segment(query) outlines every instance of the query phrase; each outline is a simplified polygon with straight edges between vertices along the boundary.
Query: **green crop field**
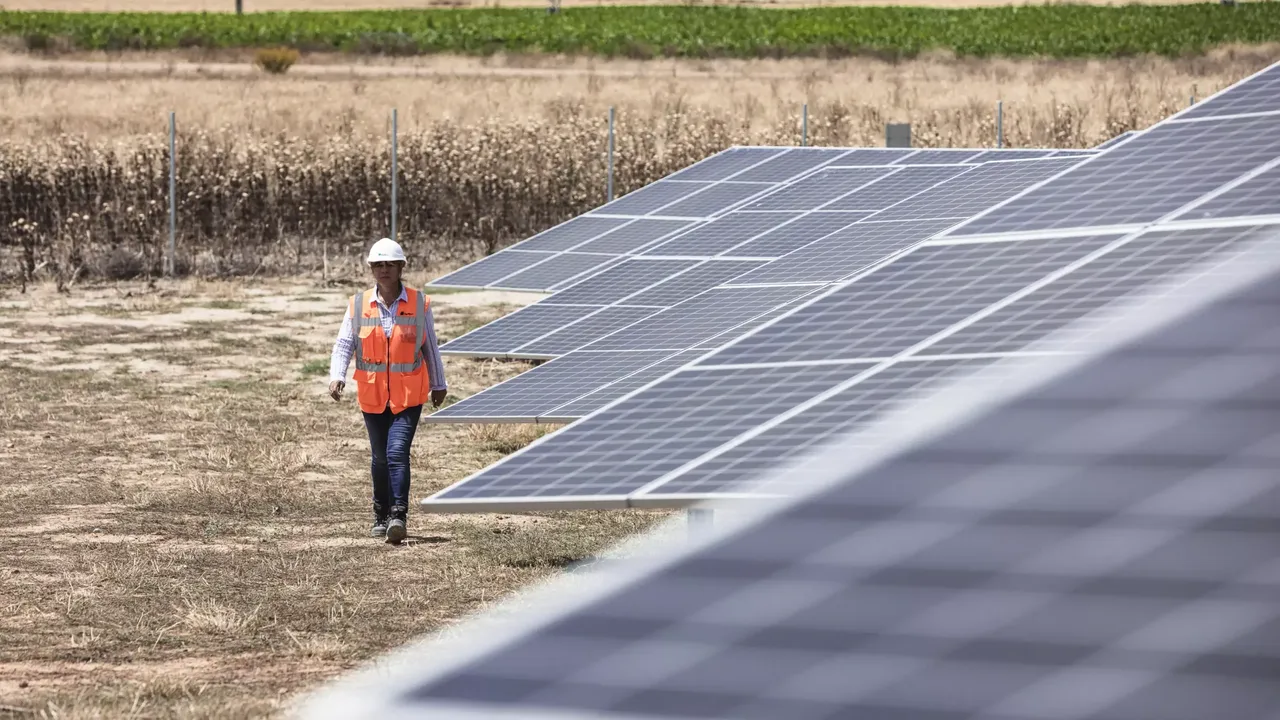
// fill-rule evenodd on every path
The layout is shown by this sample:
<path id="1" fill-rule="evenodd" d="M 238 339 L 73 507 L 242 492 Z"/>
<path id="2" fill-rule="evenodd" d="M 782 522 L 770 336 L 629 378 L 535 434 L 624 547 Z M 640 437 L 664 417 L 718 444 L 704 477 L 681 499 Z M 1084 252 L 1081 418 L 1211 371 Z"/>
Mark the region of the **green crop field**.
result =
<path id="1" fill-rule="evenodd" d="M 29 49 L 150 50 L 186 47 L 241 48 L 287 45 L 306 51 L 329 50 L 358 53 L 417 54 L 446 52 L 472 54 L 503 52 L 591 54 L 607 56 L 748 57 L 863 54 L 902 58 L 930 50 L 949 50 L 963 56 L 1109 57 L 1152 53 L 1167 56 L 1193 55 L 1224 44 L 1253 44 L 1280 41 L 1280 2 L 1255 2 L 1230 7 L 1218 4 L 1094 6 L 1076 5 L 1015 6 L 953 10 L 911 7 L 845 7 L 787 10 L 723 7 L 636 6 L 572 8 L 553 15 L 538 9 L 442 9 L 438 10 L 256 13 L 247 15 L 186 13 L 72 13 L 0 11 L 0 36 L 18 37 Z"/>

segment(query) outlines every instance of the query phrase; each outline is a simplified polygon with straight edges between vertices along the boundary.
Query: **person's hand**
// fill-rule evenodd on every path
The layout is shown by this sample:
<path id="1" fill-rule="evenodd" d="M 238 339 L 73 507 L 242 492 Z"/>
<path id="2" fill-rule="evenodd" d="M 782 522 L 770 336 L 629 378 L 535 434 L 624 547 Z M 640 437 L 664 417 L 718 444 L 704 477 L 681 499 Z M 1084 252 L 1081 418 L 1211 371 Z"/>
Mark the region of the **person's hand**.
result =
<path id="1" fill-rule="evenodd" d="M 431 401 L 434 407 L 439 407 L 445 400 L 447 396 L 447 389 L 431 390 Z"/>
<path id="2" fill-rule="evenodd" d="M 335 401 L 339 401 L 341 399 L 345 385 L 345 381 L 339 380 L 333 380 L 329 386 L 329 394 Z"/>

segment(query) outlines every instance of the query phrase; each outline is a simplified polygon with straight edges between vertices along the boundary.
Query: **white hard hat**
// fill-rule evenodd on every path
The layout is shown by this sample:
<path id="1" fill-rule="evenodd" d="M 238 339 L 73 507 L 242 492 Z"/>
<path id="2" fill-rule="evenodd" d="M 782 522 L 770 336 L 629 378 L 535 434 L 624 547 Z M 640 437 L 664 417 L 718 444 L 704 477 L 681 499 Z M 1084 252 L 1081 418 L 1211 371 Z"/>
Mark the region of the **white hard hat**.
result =
<path id="1" fill-rule="evenodd" d="M 406 260 L 403 250 L 399 244 L 389 238 L 382 238 L 374 243 L 370 250 L 367 260 L 368 263 L 391 261 L 400 261 L 402 262 Z"/>

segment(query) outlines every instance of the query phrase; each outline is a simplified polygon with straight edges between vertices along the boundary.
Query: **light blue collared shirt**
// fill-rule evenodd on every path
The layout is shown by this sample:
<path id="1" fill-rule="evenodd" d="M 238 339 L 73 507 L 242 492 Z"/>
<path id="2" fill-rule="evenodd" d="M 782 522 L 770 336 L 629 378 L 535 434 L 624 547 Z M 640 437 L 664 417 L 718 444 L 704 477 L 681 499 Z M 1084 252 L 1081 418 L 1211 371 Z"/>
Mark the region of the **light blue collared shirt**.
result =
<path id="1" fill-rule="evenodd" d="M 358 345 L 358 323 L 352 316 L 349 302 L 331 354 L 330 380 L 346 381 L 350 362 Z M 439 352 L 432 310 L 429 306 L 425 314 L 425 323 L 426 331 L 421 347 L 428 370 L 431 383 L 431 390 L 447 390 L 442 359 Z M 390 337 L 398 307 L 401 302 L 407 302 L 407 291 L 402 283 L 401 294 L 389 307 L 383 303 L 375 287 L 373 294 L 373 301 L 379 309 L 381 323 L 386 336 Z"/>

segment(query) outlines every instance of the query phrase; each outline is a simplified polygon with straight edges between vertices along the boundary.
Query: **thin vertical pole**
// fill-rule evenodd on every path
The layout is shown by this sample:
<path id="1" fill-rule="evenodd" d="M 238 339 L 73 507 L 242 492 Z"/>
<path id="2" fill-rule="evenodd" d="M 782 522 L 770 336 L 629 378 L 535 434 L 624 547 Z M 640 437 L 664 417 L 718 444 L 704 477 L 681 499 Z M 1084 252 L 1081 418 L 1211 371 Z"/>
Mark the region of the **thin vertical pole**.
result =
<path id="1" fill-rule="evenodd" d="M 397 241 L 397 212 L 398 190 L 398 122 L 397 109 L 393 107 L 392 118 L 391 151 L 391 210 L 390 237 L 393 241 Z"/>
<path id="2" fill-rule="evenodd" d="M 612 105 L 609 110 L 607 178 L 607 201 L 610 202 L 614 199 L 614 163 L 615 141 L 615 109 Z"/>
<path id="3" fill-rule="evenodd" d="M 808 118 L 807 103 L 804 103 L 802 111 L 802 146 L 807 146 L 808 144 L 807 140 Z"/>
<path id="4" fill-rule="evenodd" d="M 1003 105 L 1002 101 L 998 101 L 997 114 L 997 148 L 1003 148 Z"/>
<path id="5" fill-rule="evenodd" d="M 176 113 L 172 110 L 169 114 L 169 245 L 167 261 L 167 272 L 171 276 L 176 273 L 176 160 L 175 154 L 176 148 Z"/>

